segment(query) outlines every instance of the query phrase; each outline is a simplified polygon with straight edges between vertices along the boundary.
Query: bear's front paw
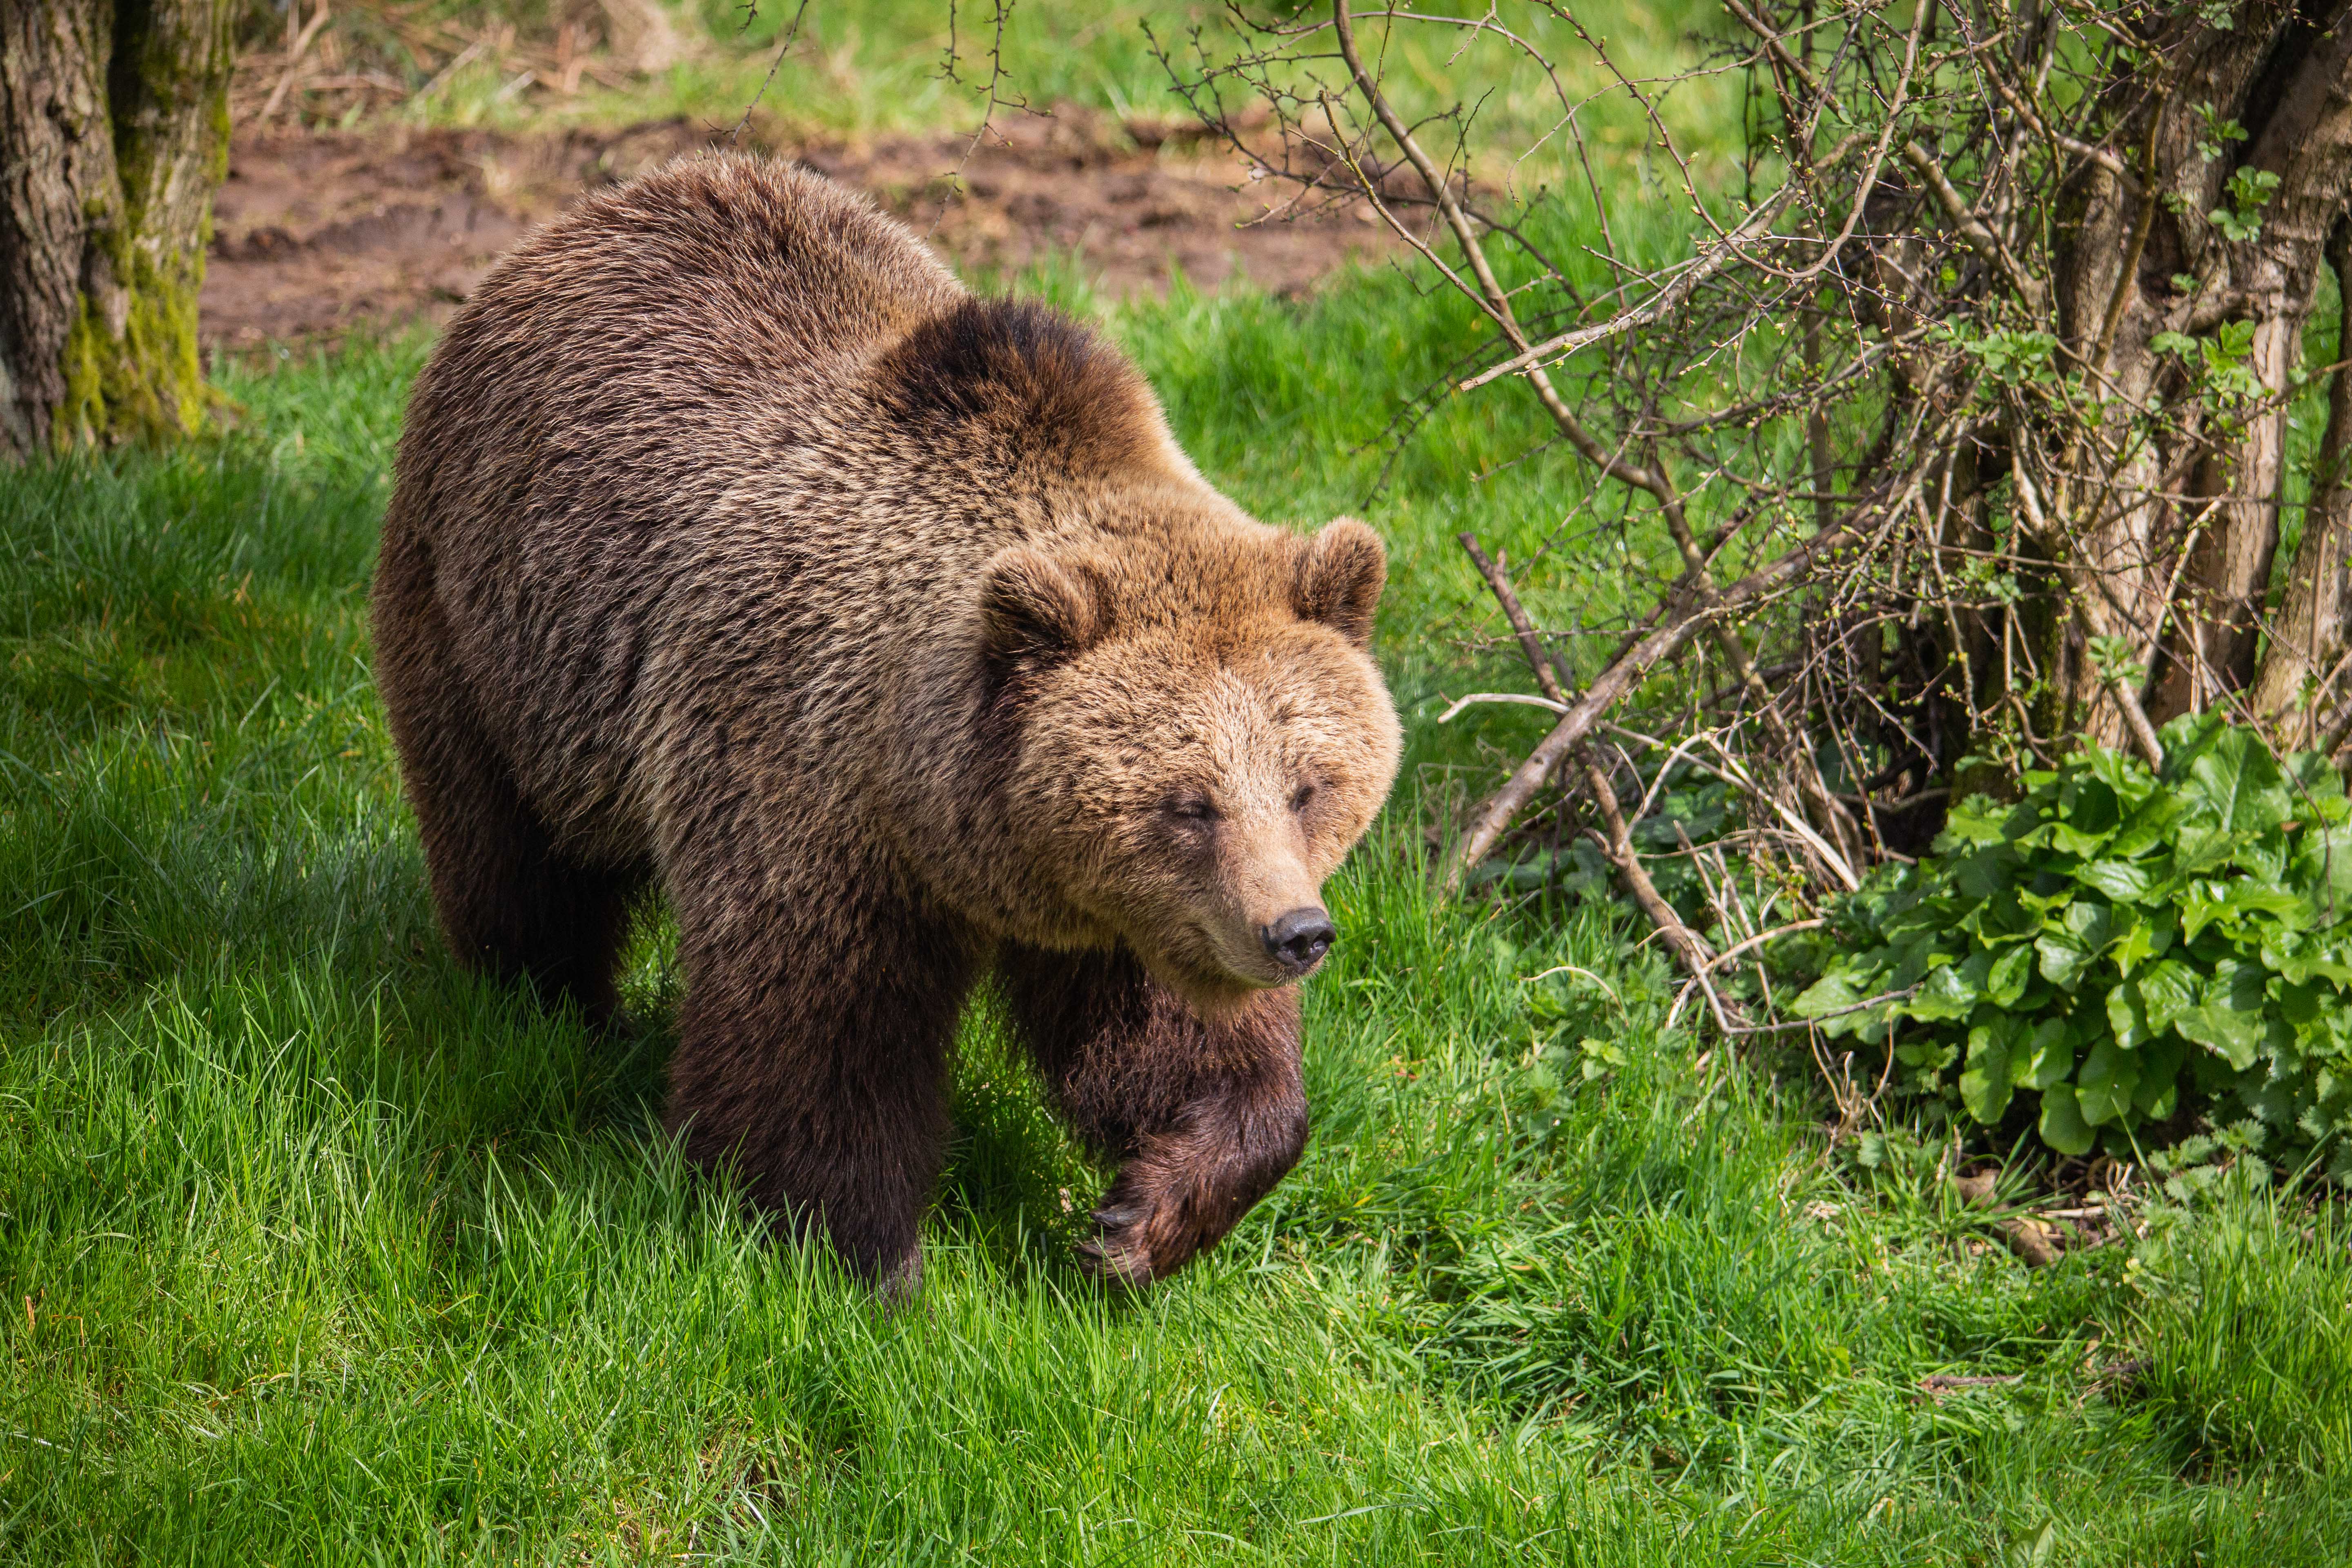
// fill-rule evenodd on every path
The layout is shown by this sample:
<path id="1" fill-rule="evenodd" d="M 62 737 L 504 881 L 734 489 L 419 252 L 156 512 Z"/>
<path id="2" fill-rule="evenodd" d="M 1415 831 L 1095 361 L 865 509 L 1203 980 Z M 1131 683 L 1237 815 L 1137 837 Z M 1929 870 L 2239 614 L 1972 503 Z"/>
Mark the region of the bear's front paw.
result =
<path id="1" fill-rule="evenodd" d="M 1099 1278 L 1132 1289 L 1171 1275 L 1223 1234 L 1246 1203 L 1236 1205 L 1202 1189 L 1199 1171 L 1147 1155 L 1127 1164 L 1092 1216 L 1101 1228 L 1097 1237 L 1077 1248 L 1081 1262 Z"/>
<path id="2" fill-rule="evenodd" d="M 1083 1263 L 1100 1277 L 1132 1288 L 1166 1277 L 1219 1241 L 1297 1161 L 1307 1140 L 1307 1109 L 1302 1096 L 1283 1093 L 1237 1117 L 1218 1107 L 1196 1110 L 1168 1132 L 1144 1137 L 1138 1153 L 1124 1165 L 1094 1215 L 1101 1232 L 1077 1250 Z"/>

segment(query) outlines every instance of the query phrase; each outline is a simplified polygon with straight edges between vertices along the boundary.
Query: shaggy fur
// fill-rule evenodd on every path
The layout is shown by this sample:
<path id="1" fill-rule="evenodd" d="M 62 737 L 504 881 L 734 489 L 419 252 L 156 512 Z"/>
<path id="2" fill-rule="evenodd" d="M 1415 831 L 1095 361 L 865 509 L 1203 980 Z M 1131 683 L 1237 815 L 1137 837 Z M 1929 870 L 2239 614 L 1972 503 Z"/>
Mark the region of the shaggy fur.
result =
<path id="1" fill-rule="evenodd" d="M 814 174 L 757 161 L 705 156 L 589 201 L 504 259 L 446 331 L 413 395 L 375 586 L 377 668 L 447 938 L 460 959 L 607 1016 L 630 901 L 656 883 L 676 910 L 685 975 L 670 1113 L 697 1160 L 734 1163 L 761 1205 L 822 1227 L 846 1258 L 890 1288 L 919 1277 L 918 1226 L 943 1158 L 946 1054 L 964 997 L 992 969 L 1057 1104 L 1081 1134 L 1124 1164 L 1102 1208 L 1097 1265 L 1129 1281 L 1160 1277 L 1219 1237 L 1296 1160 L 1306 1135 L 1295 981 L 1321 950 L 1280 935 L 1321 914 L 1317 889 L 1385 797 L 1398 758 L 1397 721 L 1365 646 L 1385 568 L 1376 536 L 1344 520 L 1307 540 L 1252 521 L 1199 478 L 1133 368 L 1079 326 L 1040 307 L 970 296 L 907 230 Z"/>

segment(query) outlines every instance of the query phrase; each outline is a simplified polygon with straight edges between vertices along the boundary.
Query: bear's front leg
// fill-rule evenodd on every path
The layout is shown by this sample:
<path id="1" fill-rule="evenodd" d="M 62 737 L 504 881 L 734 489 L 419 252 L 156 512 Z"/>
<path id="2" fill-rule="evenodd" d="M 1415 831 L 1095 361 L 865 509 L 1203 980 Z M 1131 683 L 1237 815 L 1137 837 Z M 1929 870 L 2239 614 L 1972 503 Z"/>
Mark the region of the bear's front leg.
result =
<path id="1" fill-rule="evenodd" d="M 753 1202 L 797 1229 L 818 1228 L 845 1261 L 887 1296 L 907 1293 L 920 1280 L 919 1226 L 943 1162 L 949 1127 L 945 1081 L 947 1049 L 977 965 L 977 945 L 967 931 L 895 892 L 878 874 L 817 877 L 805 870 L 755 899 L 743 894 L 758 874 L 680 883 L 677 891 L 686 986 L 670 1070 L 669 1123 L 698 1164 L 734 1167 Z"/>
<path id="2" fill-rule="evenodd" d="M 1207 1021 L 1150 976 L 1129 952 L 1067 954 L 1009 946 L 1000 958 L 1001 975 L 1015 1026 L 1033 1053 L 1053 1100 L 1084 1140 L 1122 1164 L 1095 1215 L 1103 1230 L 1083 1253 L 1098 1272 L 1131 1286 L 1163 1278 L 1222 1238 L 1295 1164 L 1307 1140 L 1307 1107 L 1301 1077 L 1299 1005 L 1295 986 L 1257 993 L 1230 1019 Z"/>

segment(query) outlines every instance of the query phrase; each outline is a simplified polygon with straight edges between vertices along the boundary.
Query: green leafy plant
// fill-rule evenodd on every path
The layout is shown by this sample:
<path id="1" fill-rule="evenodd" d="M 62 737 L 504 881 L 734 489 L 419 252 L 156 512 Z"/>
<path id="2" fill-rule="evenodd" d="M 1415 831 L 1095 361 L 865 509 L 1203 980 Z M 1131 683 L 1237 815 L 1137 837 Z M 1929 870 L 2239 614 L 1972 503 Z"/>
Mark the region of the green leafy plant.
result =
<path id="1" fill-rule="evenodd" d="M 2200 156 L 2208 161 L 2220 159 L 2226 144 L 2247 140 L 2248 132 L 2238 120 L 2220 116 L 2211 102 L 2202 102 L 2196 108 L 2203 128 L 2196 144 Z"/>
<path id="2" fill-rule="evenodd" d="M 1957 1101 L 1970 1119 L 1990 1125 L 2033 1107 L 2042 1142 L 2063 1153 L 2085 1154 L 2104 1137 L 2125 1148 L 2143 1123 L 2168 1121 L 2195 1095 L 2218 1122 L 2251 1112 L 2267 1146 L 2330 1142 L 2352 1120 L 2352 815 L 2338 776 L 2315 753 L 2276 762 L 2252 732 L 2210 714 L 2179 718 L 2164 729 L 2165 765 L 2155 773 L 2129 756 L 2093 746 L 2024 779 L 2024 798 L 2011 805 L 1978 795 L 1958 805 L 1928 860 L 1885 868 L 1834 909 L 1830 924 L 1782 961 L 1817 977 L 1792 1005 L 1824 1033 L 1885 1047 L 1905 1089 Z M 2335 1173 L 2352 1176 L 2352 1156 L 2335 1143 Z"/>
<path id="3" fill-rule="evenodd" d="M 2232 243 L 2248 244 L 2259 238 L 2262 229 L 2261 210 L 2269 202 L 2281 182 L 2277 173 L 2242 166 L 2232 173 L 2228 188 L 2232 205 L 2212 209 L 2208 217 Z"/>
<path id="4" fill-rule="evenodd" d="M 2250 321 L 2223 322 L 2210 338 L 2192 338 L 2179 332 L 2158 332 L 2149 342 L 2158 353 L 2179 355 L 2197 373 L 2205 402 L 2218 413 L 2230 414 L 2264 397 L 2266 391 L 2251 366 L 2255 326 Z"/>

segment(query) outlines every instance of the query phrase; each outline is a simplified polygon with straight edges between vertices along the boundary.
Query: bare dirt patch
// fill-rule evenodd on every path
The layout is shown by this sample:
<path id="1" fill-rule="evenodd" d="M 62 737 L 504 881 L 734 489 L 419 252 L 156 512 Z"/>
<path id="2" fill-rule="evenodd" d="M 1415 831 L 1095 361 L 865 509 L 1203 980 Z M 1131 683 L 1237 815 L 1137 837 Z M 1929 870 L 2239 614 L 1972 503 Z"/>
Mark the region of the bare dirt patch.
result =
<path id="1" fill-rule="evenodd" d="M 406 129 L 367 132 L 259 132 L 238 135 L 215 206 L 215 237 L 201 303 L 203 334 L 213 346 L 240 348 L 446 318 L 504 248 L 591 190 L 631 177 L 676 155 L 724 140 L 723 133 L 683 121 L 659 121 L 614 132 L 503 132 Z M 1274 198 L 1273 183 L 1253 184 L 1248 160 L 1164 126 L 1118 124 L 1077 107 L 1047 117 L 1023 116 L 1004 125 L 965 160 L 966 136 L 890 137 L 862 145 L 776 139 L 762 145 L 868 191 L 961 265 L 1010 270 L 1066 253 L 1112 295 L 1164 289 L 1174 267 L 1205 288 L 1241 275 L 1266 289 L 1294 293 L 1352 256 L 1380 254 L 1387 244 L 1368 209 L 1326 212 L 1296 221 L 1251 224 Z M 961 163 L 961 193 L 949 176 Z"/>

